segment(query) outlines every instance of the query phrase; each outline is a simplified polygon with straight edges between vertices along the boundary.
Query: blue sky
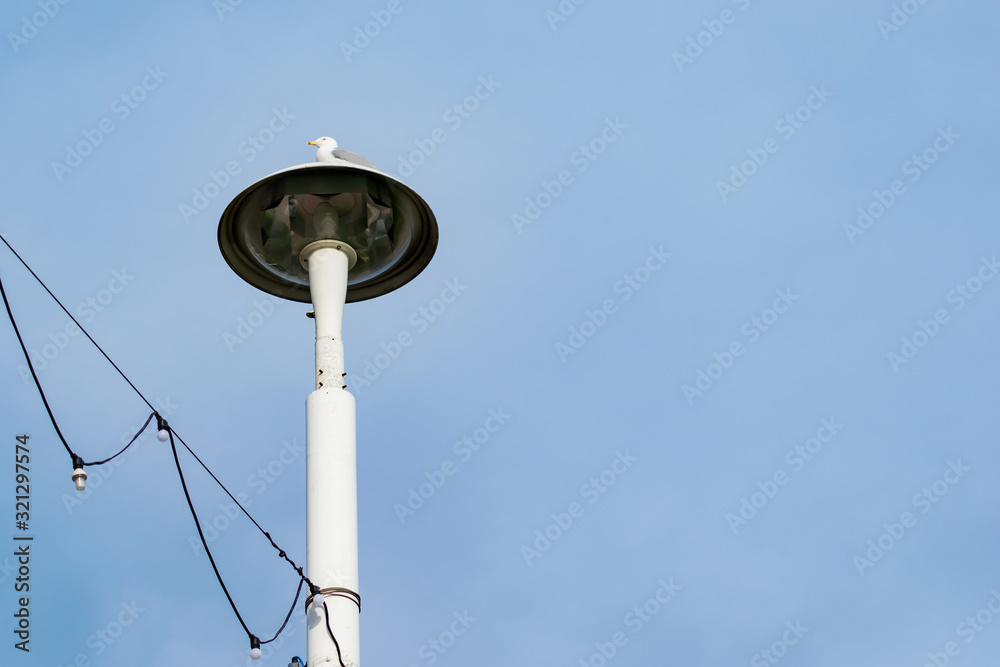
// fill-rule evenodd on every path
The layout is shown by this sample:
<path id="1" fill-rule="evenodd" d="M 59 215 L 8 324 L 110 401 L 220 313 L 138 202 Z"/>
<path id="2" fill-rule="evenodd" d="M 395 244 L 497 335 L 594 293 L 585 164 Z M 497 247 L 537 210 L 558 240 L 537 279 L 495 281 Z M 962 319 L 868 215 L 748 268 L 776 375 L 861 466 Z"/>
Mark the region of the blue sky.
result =
<path id="1" fill-rule="evenodd" d="M 315 159 L 308 141 L 327 134 L 415 188 L 431 204 L 441 229 L 437 255 L 419 278 L 387 296 L 347 306 L 344 332 L 350 388 L 357 398 L 363 659 L 370 665 L 811 665 L 993 665 L 1000 646 L 996 521 L 996 394 L 1000 235 L 995 224 L 997 8 L 987 3 L 903 2 L 512 2 L 499 5 L 394 1 L 348 3 L 184 0 L 167 4 L 18 0 L 3 8 L 3 234 L 174 426 L 297 562 L 305 561 L 304 401 L 312 386 L 313 323 L 306 304 L 275 301 L 237 278 L 221 257 L 215 235 L 222 210 L 243 188 L 271 172 Z M 0 327 L 4 507 L 9 514 L 3 554 L 14 553 L 14 436 L 31 434 L 31 653 L 14 650 L 14 557 L 0 557 L 1 663 L 18 665 L 247 664 L 247 641 L 199 548 L 168 448 L 150 436 L 91 479 L 86 494 L 73 491 L 70 462 L 53 432 L 9 326 Z M 147 408 L 83 338 L 66 334 L 66 318 L 4 248 L 0 273 L 64 434 L 87 460 L 110 456 L 148 416 Z M 269 638 L 295 595 L 295 576 L 245 518 L 232 518 L 223 493 L 186 457 L 187 478 L 223 574 L 254 633 Z M 259 664 L 283 666 L 306 647 L 299 609 L 280 645 Z"/>

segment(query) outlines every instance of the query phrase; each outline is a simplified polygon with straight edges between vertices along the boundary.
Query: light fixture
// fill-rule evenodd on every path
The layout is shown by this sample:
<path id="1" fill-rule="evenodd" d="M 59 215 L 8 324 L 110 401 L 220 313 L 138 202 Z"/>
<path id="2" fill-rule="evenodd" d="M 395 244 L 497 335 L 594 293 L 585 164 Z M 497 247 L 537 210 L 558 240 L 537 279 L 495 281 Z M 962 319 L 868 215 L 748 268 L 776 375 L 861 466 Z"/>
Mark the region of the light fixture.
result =
<path id="1" fill-rule="evenodd" d="M 306 399 L 306 548 L 312 598 L 307 607 L 307 665 L 360 663 L 357 500 L 355 399 L 346 388 L 342 328 L 345 303 L 373 298 L 397 289 L 417 276 L 431 260 L 438 242 L 437 222 L 427 203 L 408 186 L 370 166 L 336 156 L 332 161 L 302 165 L 279 171 L 256 182 L 237 195 L 223 213 L 218 230 L 219 247 L 229 266 L 246 282 L 277 297 L 312 304 L 316 330 L 315 353 L 315 389 Z"/>
<path id="2" fill-rule="evenodd" d="M 166 442 L 169 438 L 168 424 L 164 418 L 158 414 L 156 414 L 157 426 L 157 437 L 159 441 Z"/>
<path id="3" fill-rule="evenodd" d="M 84 491 L 86 487 L 85 483 L 87 478 L 87 474 L 84 469 L 84 463 L 81 457 L 74 455 L 73 460 L 74 472 L 73 470 L 72 480 L 74 481 L 77 491 Z"/>
<path id="4" fill-rule="evenodd" d="M 305 303 L 311 302 L 308 270 L 299 259 L 303 248 L 316 241 L 336 241 L 346 244 L 349 256 L 356 257 L 348 273 L 347 303 L 373 298 L 396 289 L 415 277 L 430 262 L 438 242 L 437 224 L 429 206 L 415 191 L 396 179 L 373 168 L 344 161 L 305 164 L 279 171 L 254 183 L 234 198 L 222 215 L 218 235 L 220 249 L 230 267 L 247 282 L 275 296 Z"/>

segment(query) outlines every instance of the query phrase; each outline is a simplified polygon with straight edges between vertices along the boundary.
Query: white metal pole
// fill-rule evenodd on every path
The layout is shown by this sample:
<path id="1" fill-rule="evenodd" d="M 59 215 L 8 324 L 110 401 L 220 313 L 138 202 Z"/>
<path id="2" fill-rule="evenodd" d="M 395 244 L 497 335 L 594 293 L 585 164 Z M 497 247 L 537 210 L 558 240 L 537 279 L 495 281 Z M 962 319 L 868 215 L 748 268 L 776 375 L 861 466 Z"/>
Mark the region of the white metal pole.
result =
<path id="1" fill-rule="evenodd" d="M 360 654 L 358 576 L 358 556 L 355 400 L 344 384 L 344 349 L 341 335 L 348 271 L 356 256 L 350 247 L 335 241 L 318 241 L 307 246 L 301 254 L 301 260 L 308 268 L 316 328 L 316 389 L 307 398 L 307 577 L 325 593 L 316 597 L 308 607 L 307 626 L 308 666 L 320 667 L 329 663 L 339 667 L 337 651 L 326 625 L 323 598 L 329 611 L 329 625 L 339 645 L 342 661 L 348 667 L 360 667 Z"/>

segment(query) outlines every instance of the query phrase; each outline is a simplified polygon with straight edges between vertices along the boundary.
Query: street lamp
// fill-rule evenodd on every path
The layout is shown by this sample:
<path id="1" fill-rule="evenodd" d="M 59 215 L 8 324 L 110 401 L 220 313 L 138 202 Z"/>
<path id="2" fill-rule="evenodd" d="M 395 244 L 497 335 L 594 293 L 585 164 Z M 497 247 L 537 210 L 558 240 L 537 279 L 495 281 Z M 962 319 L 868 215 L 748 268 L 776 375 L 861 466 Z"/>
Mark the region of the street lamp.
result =
<path id="1" fill-rule="evenodd" d="M 318 667 L 330 661 L 337 666 L 337 650 L 326 627 L 323 602 L 329 612 L 330 629 L 337 640 L 343 662 L 349 667 L 360 666 L 355 398 L 346 390 L 342 330 L 344 303 L 373 298 L 397 289 L 414 278 L 429 262 L 437 247 L 438 231 L 434 215 L 424 200 L 405 184 L 381 172 L 358 156 L 359 162 L 338 159 L 286 168 L 257 181 L 234 198 L 222 215 L 218 235 L 220 249 L 230 267 L 249 284 L 278 297 L 313 304 L 316 332 L 316 388 L 306 400 L 307 478 L 307 576 L 322 592 L 308 603 L 307 664 Z"/>

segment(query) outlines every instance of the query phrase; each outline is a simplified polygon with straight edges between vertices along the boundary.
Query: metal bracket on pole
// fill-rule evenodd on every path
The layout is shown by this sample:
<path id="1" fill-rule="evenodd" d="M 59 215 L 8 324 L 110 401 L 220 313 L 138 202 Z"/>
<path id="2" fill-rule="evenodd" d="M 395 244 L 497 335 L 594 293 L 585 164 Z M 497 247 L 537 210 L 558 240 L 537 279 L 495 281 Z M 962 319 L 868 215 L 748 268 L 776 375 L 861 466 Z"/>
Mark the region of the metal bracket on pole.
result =
<path id="1" fill-rule="evenodd" d="M 356 592 L 347 588 L 337 587 L 320 588 L 319 593 L 324 596 L 328 595 L 333 596 L 339 596 L 352 600 L 357 606 L 360 614 L 361 608 L 361 596 Z M 314 597 L 311 593 L 307 598 L 305 604 L 306 612 Z"/>

